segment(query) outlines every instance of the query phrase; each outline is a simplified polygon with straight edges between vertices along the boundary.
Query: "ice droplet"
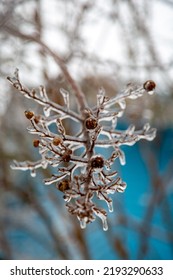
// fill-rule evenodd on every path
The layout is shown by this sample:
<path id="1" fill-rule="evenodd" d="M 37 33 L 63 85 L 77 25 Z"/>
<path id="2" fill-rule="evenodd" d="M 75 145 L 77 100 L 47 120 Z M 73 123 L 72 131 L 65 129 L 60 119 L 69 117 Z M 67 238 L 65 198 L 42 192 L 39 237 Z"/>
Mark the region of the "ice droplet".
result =
<path id="1" fill-rule="evenodd" d="M 109 200 L 108 205 L 109 212 L 113 212 L 113 204 L 111 200 L 110 202 Z"/>
<path id="2" fill-rule="evenodd" d="M 45 90 L 44 86 L 40 85 L 40 96 L 42 100 L 46 102 L 47 100 L 48 102 L 48 97 L 46 92 L 46 88 Z"/>
<path id="3" fill-rule="evenodd" d="M 85 229 L 86 227 L 86 222 L 84 218 L 82 219 L 80 219 L 80 225 L 81 229 Z"/>
<path id="4" fill-rule="evenodd" d="M 101 219 L 102 219 L 103 229 L 105 231 L 109 230 L 108 229 L 107 219 L 104 215 Z"/>
<path id="5" fill-rule="evenodd" d="M 145 139 L 149 140 L 147 141 L 152 141 L 156 136 L 156 128 L 155 130 L 154 128 L 149 131 L 151 132 L 145 135 Z"/>
<path id="6" fill-rule="evenodd" d="M 36 173 L 35 169 L 31 169 L 30 172 L 31 177 L 36 177 Z"/>
<path id="7" fill-rule="evenodd" d="M 153 89 L 152 91 L 148 91 L 149 96 L 150 95 L 153 95 L 155 92 Z"/>
<path id="8" fill-rule="evenodd" d="M 45 169 L 47 168 L 48 162 L 45 160 L 43 160 L 42 163 L 42 168 Z"/>
<path id="9" fill-rule="evenodd" d="M 103 230 L 106 231 L 108 230 L 108 226 L 107 221 L 106 213 L 102 213 L 100 210 L 96 210 L 95 213 L 98 217 L 102 220 Z"/>
<path id="10" fill-rule="evenodd" d="M 148 123 L 146 123 L 143 128 L 145 130 L 143 131 L 148 131 L 150 128 L 150 124 Z"/>
<path id="11" fill-rule="evenodd" d="M 51 108 L 49 107 L 44 107 L 43 110 L 45 116 L 47 117 L 51 116 L 50 115 Z"/>
<path id="12" fill-rule="evenodd" d="M 119 157 L 119 158 L 121 165 L 125 165 L 126 164 L 125 153 L 121 150 L 118 151 Z"/>

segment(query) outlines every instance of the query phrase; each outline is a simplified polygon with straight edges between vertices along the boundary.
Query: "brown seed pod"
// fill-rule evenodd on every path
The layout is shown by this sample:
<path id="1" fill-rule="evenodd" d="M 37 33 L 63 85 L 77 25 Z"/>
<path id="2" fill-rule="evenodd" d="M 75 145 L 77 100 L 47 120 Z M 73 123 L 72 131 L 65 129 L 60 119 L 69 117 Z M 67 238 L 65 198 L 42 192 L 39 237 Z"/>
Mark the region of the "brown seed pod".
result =
<path id="1" fill-rule="evenodd" d="M 156 84 L 153 80 L 149 80 L 147 81 L 143 84 L 143 88 L 147 91 L 150 92 L 148 91 L 153 91 L 155 89 L 156 85 Z"/>
<path id="2" fill-rule="evenodd" d="M 63 153 L 62 160 L 65 162 L 69 162 L 71 159 L 72 150 L 68 148 L 67 149 L 64 154 Z"/>
<path id="3" fill-rule="evenodd" d="M 70 184 L 69 180 L 64 180 L 60 182 L 57 188 L 62 192 L 66 192 L 65 191 L 70 189 Z"/>
<path id="4" fill-rule="evenodd" d="M 64 162 L 68 162 L 72 159 L 71 158 L 70 154 L 66 153 L 68 154 L 65 153 L 62 157 L 62 159 Z"/>
<path id="5" fill-rule="evenodd" d="M 53 144 L 53 145 L 57 146 L 62 143 L 62 138 L 57 136 L 58 137 L 54 137 L 52 142 Z"/>
<path id="6" fill-rule="evenodd" d="M 38 115 L 34 117 L 34 120 L 36 124 L 38 124 L 40 120 L 40 116 Z"/>
<path id="7" fill-rule="evenodd" d="M 94 156 L 91 160 L 91 167 L 95 169 L 96 168 L 97 169 L 98 168 L 99 169 L 104 167 L 104 159 L 100 156 Z"/>
<path id="8" fill-rule="evenodd" d="M 36 149 L 38 147 L 40 142 L 39 139 L 35 139 L 34 141 L 33 139 L 33 145 Z"/>
<path id="9" fill-rule="evenodd" d="M 90 130 L 92 130 L 96 128 L 98 124 L 97 120 L 94 118 L 90 117 L 86 119 L 85 124 L 86 128 Z"/>
<path id="10" fill-rule="evenodd" d="M 33 118 L 34 114 L 32 111 L 26 111 L 24 112 L 26 117 L 26 118 L 30 120 L 31 119 Z"/>
<path id="11" fill-rule="evenodd" d="M 73 151 L 70 149 L 68 149 L 66 153 L 69 155 L 71 155 Z"/>

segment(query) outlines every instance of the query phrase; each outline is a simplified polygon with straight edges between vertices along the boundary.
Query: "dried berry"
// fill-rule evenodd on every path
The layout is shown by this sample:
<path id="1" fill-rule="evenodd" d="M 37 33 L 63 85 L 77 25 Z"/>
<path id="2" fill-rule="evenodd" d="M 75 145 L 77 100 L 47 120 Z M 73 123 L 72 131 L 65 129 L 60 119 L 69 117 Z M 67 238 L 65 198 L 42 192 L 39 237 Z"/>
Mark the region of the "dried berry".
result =
<path id="1" fill-rule="evenodd" d="M 71 158 L 70 154 L 66 153 L 62 156 L 62 160 L 65 162 L 69 162 L 71 159 Z"/>
<path id="2" fill-rule="evenodd" d="M 143 85 L 144 89 L 149 92 L 149 91 L 153 91 L 155 89 L 156 85 L 156 83 L 154 81 L 150 80 L 146 81 Z"/>
<path id="3" fill-rule="evenodd" d="M 40 116 L 38 115 L 39 116 L 35 116 L 34 119 L 35 123 L 38 124 L 40 120 Z"/>
<path id="4" fill-rule="evenodd" d="M 88 119 L 87 117 L 85 124 L 87 129 L 92 130 L 96 128 L 98 124 L 97 120 L 95 118 L 89 117 Z"/>
<path id="5" fill-rule="evenodd" d="M 54 137 L 52 142 L 53 144 L 53 145 L 57 146 L 62 143 L 62 138 L 57 136 L 58 137 Z"/>
<path id="6" fill-rule="evenodd" d="M 97 157 L 93 157 L 91 160 L 91 167 L 94 168 L 100 168 L 98 169 L 103 168 L 104 164 L 104 161 L 102 157 L 100 156 L 95 156 Z"/>
<path id="7" fill-rule="evenodd" d="M 73 151 L 70 149 L 68 149 L 66 153 L 69 155 L 71 155 Z"/>
<path id="8" fill-rule="evenodd" d="M 61 192 L 65 192 L 65 191 L 70 189 L 70 185 L 69 180 L 63 180 L 63 181 L 59 183 L 58 188 Z"/>
<path id="9" fill-rule="evenodd" d="M 32 111 L 25 111 L 25 115 L 28 120 L 29 118 L 29 120 L 33 118 L 34 114 Z"/>
<path id="10" fill-rule="evenodd" d="M 36 149 L 38 147 L 40 142 L 39 139 L 35 139 L 34 141 L 33 139 L 33 145 Z"/>

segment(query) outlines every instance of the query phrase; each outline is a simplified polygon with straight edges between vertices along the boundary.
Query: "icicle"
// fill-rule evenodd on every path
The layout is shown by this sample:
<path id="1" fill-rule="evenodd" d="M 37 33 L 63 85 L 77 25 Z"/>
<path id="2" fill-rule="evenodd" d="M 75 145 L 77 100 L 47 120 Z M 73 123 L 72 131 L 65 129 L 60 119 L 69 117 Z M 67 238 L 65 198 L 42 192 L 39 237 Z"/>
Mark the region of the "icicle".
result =
<path id="1" fill-rule="evenodd" d="M 150 129 L 150 131 L 146 134 L 145 135 L 145 139 L 149 141 L 152 141 L 156 136 L 156 129 L 152 128 L 154 129 Z"/>
<path id="2" fill-rule="evenodd" d="M 42 163 L 42 168 L 45 169 L 47 168 L 48 164 L 49 163 L 45 160 L 43 160 Z"/>
<path id="3" fill-rule="evenodd" d="M 108 230 L 107 218 L 105 216 L 103 219 L 102 217 L 103 230 L 106 231 Z"/>
<path id="4" fill-rule="evenodd" d="M 121 111 L 117 112 L 116 116 L 120 118 L 121 117 L 123 116 L 124 110 L 119 110 Z"/>
<path id="5" fill-rule="evenodd" d="M 40 88 L 40 96 L 42 100 L 46 102 L 47 100 L 48 102 L 48 97 L 44 86 L 41 85 Z"/>
<path id="6" fill-rule="evenodd" d="M 97 213 L 97 216 L 102 220 L 103 230 L 106 231 L 108 230 L 107 217 L 102 213 Z"/>
<path id="7" fill-rule="evenodd" d="M 51 108 L 52 107 L 47 106 L 43 108 L 43 110 L 45 117 L 49 117 L 50 116 Z"/>
<path id="8" fill-rule="evenodd" d="M 96 208 L 97 209 L 93 209 L 95 214 L 102 220 L 103 228 L 104 231 L 107 231 L 108 229 L 107 218 L 106 214 L 107 215 L 105 210 Z"/>
<path id="9" fill-rule="evenodd" d="M 131 125 L 127 128 L 126 133 L 126 134 L 130 135 L 134 135 L 133 134 L 135 130 L 135 126 L 133 125 Z"/>
<path id="10" fill-rule="evenodd" d="M 110 170 L 111 169 L 111 165 L 113 164 L 115 160 L 119 155 L 117 150 L 113 152 L 110 158 L 106 161 L 105 162 L 105 166 L 107 170 Z"/>
<path id="11" fill-rule="evenodd" d="M 145 132 L 149 130 L 150 128 L 150 124 L 148 123 L 146 123 L 143 128 L 143 129 Z"/>
<path id="12" fill-rule="evenodd" d="M 65 106 L 66 104 L 67 109 L 69 109 L 69 105 L 70 107 L 69 102 L 69 92 L 62 88 L 60 88 L 60 92 L 62 95 L 64 100 Z"/>
<path id="13" fill-rule="evenodd" d="M 63 135 L 65 135 L 65 130 L 61 121 L 61 119 L 57 119 L 57 121 L 56 121 L 59 132 Z"/>
<path id="14" fill-rule="evenodd" d="M 97 106 L 98 108 L 103 104 L 105 95 L 105 91 L 104 88 L 101 87 L 98 92 L 97 97 Z"/>
<path id="15" fill-rule="evenodd" d="M 119 148 L 118 152 L 119 158 L 121 165 L 125 165 L 126 164 L 125 153 L 121 150 Z"/>
<path id="16" fill-rule="evenodd" d="M 112 125 L 111 126 L 113 131 L 116 127 L 117 125 L 117 117 L 113 117 L 112 120 Z"/>
<path id="17" fill-rule="evenodd" d="M 31 177 L 36 177 L 36 173 L 35 169 L 31 169 L 30 172 Z"/>
<path id="18" fill-rule="evenodd" d="M 86 227 L 86 222 L 85 218 L 81 218 L 81 220 L 79 217 L 80 225 L 81 229 L 85 229 Z"/>
<path id="19" fill-rule="evenodd" d="M 107 201 L 109 212 L 113 212 L 113 204 L 112 200 L 108 202 Z"/>

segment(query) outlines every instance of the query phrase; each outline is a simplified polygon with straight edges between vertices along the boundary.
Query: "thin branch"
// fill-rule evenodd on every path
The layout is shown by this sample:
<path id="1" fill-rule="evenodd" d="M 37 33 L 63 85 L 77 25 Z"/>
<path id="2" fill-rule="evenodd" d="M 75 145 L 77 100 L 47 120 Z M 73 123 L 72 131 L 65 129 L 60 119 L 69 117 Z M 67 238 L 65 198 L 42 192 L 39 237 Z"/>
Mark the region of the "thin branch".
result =
<path id="1" fill-rule="evenodd" d="M 83 110 L 87 107 L 87 104 L 84 93 L 81 90 L 78 86 L 75 81 L 70 74 L 64 62 L 57 53 L 54 52 L 42 41 L 40 39 L 37 35 L 32 35 L 26 34 L 18 30 L 12 26 L 5 25 L 4 28 L 7 32 L 14 36 L 18 37 L 24 40 L 28 40 L 32 42 L 34 42 L 41 46 L 45 52 L 52 56 L 57 64 L 58 64 L 64 75 L 66 79 L 70 85 L 74 93 L 80 107 L 80 110 L 83 114 Z"/>

